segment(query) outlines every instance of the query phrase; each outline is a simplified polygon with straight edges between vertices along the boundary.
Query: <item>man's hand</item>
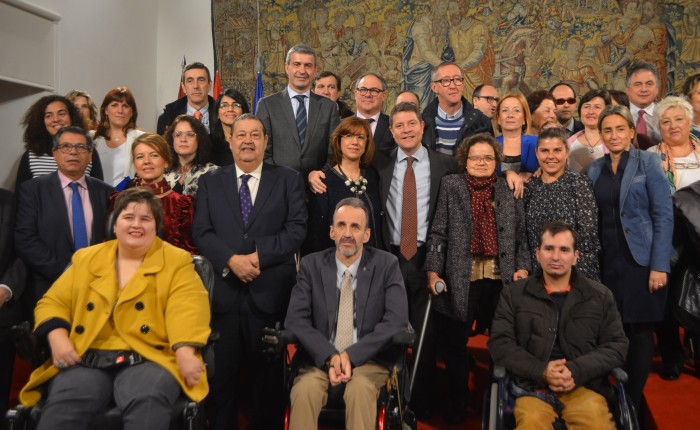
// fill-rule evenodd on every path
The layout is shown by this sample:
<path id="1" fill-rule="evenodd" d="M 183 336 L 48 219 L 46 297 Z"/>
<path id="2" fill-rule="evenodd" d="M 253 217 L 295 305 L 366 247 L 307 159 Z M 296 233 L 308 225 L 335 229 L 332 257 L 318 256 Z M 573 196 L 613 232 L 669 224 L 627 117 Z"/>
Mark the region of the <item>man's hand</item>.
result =
<path id="1" fill-rule="evenodd" d="M 60 369 L 63 369 L 79 363 L 81 360 L 76 351 L 72 342 L 69 337 L 67 329 L 62 328 L 57 328 L 48 333 L 47 338 L 52 354 L 53 365 Z"/>
<path id="2" fill-rule="evenodd" d="M 325 174 L 321 170 L 316 170 L 309 173 L 308 178 L 309 187 L 313 193 L 317 194 L 321 194 L 325 193 L 327 189 L 326 186 L 322 180 L 326 178 Z"/>
<path id="3" fill-rule="evenodd" d="M 547 366 L 543 375 L 543 379 L 551 391 L 557 393 L 565 393 L 573 390 L 576 386 L 572 375 L 566 364 L 566 359 L 561 359 L 548 362 Z"/>
<path id="4" fill-rule="evenodd" d="M 349 358 L 346 352 L 341 352 L 343 353 L 333 355 L 330 361 L 328 373 L 329 373 L 329 380 L 332 386 L 336 386 L 342 383 L 346 383 L 351 379 L 352 373 L 352 366 Z"/>
<path id="5" fill-rule="evenodd" d="M 515 199 L 519 199 L 522 198 L 524 194 L 524 184 L 523 180 L 519 174 L 513 171 L 509 170 L 505 172 L 505 178 L 509 188 L 513 191 Z"/>
<path id="6" fill-rule="evenodd" d="M 438 282 L 442 282 L 445 286 L 443 291 L 447 291 L 447 284 L 437 273 L 432 271 L 428 271 L 427 274 L 428 284 L 427 286 L 430 293 L 434 296 L 438 295 L 435 285 Z"/>
<path id="7" fill-rule="evenodd" d="M 4 288 L 0 288 L 0 310 L 6 302 L 11 298 L 11 292 Z"/>
<path id="8" fill-rule="evenodd" d="M 189 387 L 195 387 L 199 382 L 201 376 L 205 369 L 204 363 L 195 355 L 195 349 L 190 346 L 182 346 L 175 351 L 176 359 L 180 373 Z"/>
<path id="9" fill-rule="evenodd" d="M 528 276 L 529 275 L 527 270 L 523 269 L 520 269 L 516 271 L 513 276 L 513 281 L 517 281 L 521 279 L 526 279 Z"/>
<path id="10" fill-rule="evenodd" d="M 654 293 L 659 290 L 665 287 L 667 282 L 667 274 L 664 272 L 659 272 L 651 270 L 649 277 L 649 292 Z"/>
<path id="11" fill-rule="evenodd" d="M 244 282 L 247 283 L 251 282 L 260 275 L 259 261 L 257 252 L 245 255 L 236 254 L 231 257 L 228 262 L 228 266 L 239 279 Z"/>

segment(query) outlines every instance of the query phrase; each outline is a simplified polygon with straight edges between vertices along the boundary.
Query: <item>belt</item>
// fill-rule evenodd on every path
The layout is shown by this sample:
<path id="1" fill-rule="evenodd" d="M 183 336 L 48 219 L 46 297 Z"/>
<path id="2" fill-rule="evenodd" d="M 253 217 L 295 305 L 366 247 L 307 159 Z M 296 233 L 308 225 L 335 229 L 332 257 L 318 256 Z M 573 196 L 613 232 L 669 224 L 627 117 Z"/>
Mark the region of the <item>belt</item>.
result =
<path id="1" fill-rule="evenodd" d="M 146 361 L 144 357 L 137 353 L 132 351 L 119 351 L 99 350 L 91 349 L 85 353 L 81 360 L 82 365 L 89 368 L 100 369 L 110 369 L 117 368 L 139 364 Z"/>

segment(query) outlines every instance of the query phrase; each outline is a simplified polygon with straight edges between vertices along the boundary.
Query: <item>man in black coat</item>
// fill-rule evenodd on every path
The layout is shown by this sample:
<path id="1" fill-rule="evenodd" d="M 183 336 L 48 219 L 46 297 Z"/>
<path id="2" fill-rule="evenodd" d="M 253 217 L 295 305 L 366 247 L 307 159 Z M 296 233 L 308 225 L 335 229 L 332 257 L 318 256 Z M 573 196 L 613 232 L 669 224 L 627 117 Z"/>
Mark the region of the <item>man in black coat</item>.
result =
<path id="1" fill-rule="evenodd" d="M 187 114 L 196 118 L 203 124 L 209 133 L 211 133 L 210 126 L 214 121 L 217 114 L 215 111 L 215 99 L 208 95 L 211 88 L 211 76 L 208 68 L 203 64 L 199 62 L 195 62 L 187 65 L 182 73 L 181 82 L 182 89 L 186 95 L 166 105 L 163 113 L 159 116 L 157 126 L 157 133 L 163 136 L 166 130 L 179 115 Z"/>

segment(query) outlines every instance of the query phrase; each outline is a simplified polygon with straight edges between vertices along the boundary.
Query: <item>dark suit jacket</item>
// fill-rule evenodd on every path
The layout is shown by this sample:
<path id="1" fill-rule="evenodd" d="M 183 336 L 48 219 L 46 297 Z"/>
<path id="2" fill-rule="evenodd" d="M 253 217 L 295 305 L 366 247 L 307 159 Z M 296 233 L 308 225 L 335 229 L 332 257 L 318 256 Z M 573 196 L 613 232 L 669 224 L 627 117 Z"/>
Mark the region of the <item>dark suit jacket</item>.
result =
<path id="1" fill-rule="evenodd" d="M 22 261 L 15 256 L 14 239 L 13 234 L 15 219 L 15 199 L 13 193 L 4 189 L 0 189 L 0 283 L 9 287 L 12 292 L 12 298 L 8 303 L 3 303 L 0 309 L 0 328 L 10 327 L 20 321 L 21 317 L 21 312 L 19 301 L 25 287 L 26 273 L 26 269 Z"/>
<path id="2" fill-rule="evenodd" d="M 158 117 L 157 128 L 157 133 L 160 135 L 164 135 L 167 127 L 171 125 L 174 120 L 180 115 L 187 113 L 187 96 L 184 96 L 166 105 L 162 114 Z M 218 113 L 215 110 L 215 99 L 208 95 L 209 126 L 211 127 Z"/>
<path id="3" fill-rule="evenodd" d="M 231 309 L 239 292 L 247 287 L 255 304 L 263 311 L 270 314 L 282 313 L 286 308 L 296 272 L 295 253 L 300 248 L 306 233 L 307 212 L 304 202 L 304 185 L 300 174 L 286 167 L 264 164 L 256 197 L 250 217 L 248 228 L 244 227 L 241 215 L 235 164 L 204 174 L 199 181 L 193 230 L 193 238 L 199 252 L 213 263 L 216 275 L 216 287 L 213 302 L 213 312 L 224 313 Z M 246 286 L 232 272 L 222 278 L 223 271 L 227 268 L 230 257 L 235 254 L 249 254 L 257 250 L 262 274 Z"/>
<path id="4" fill-rule="evenodd" d="M 393 136 L 389 128 L 389 116 L 383 113 L 380 113 L 376 128 L 373 136 L 376 150 L 389 150 L 395 147 L 396 145 L 394 141 Z"/>
<path id="5" fill-rule="evenodd" d="M 384 248 L 389 251 L 390 247 L 391 231 L 389 228 L 390 221 L 386 207 L 399 147 L 396 147 L 388 151 L 380 151 L 376 152 L 373 160 L 373 165 L 379 174 L 380 178 L 380 195 L 382 203 L 382 208 L 384 213 L 382 231 Z M 430 165 L 430 178 L 431 176 L 429 207 L 429 220 L 432 222 L 435 210 L 441 178 L 447 174 L 458 173 L 460 169 L 455 158 L 427 148 Z M 430 232 L 430 224 L 427 231 Z"/>
<path id="6" fill-rule="evenodd" d="M 394 255 L 369 247 L 364 247 L 357 275 L 357 285 L 355 293 L 356 325 L 358 341 L 346 350 L 354 368 L 360 366 L 371 360 L 386 364 L 378 355 L 389 343 L 393 335 L 406 328 L 408 323 L 408 306 L 403 280 L 397 259 Z M 293 290 L 284 326 L 295 334 L 304 350 L 315 366 L 322 367 L 331 354 L 337 352 L 330 340 L 337 324 L 339 292 L 337 285 L 337 267 L 335 259 L 335 247 L 305 256 L 301 261 L 296 285 Z"/>
<path id="7" fill-rule="evenodd" d="M 330 136 L 339 123 L 338 109 L 336 104 L 330 99 L 311 93 L 309 103 L 307 129 L 303 146 L 299 141 L 294 112 L 291 100 L 286 88 L 282 91 L 264 98 L 259 101 L 256 114 L 262 121 L 269 136 L 265 154 L 265 161 L 272 164 L 289 167 L 301 172 L 305 181 L 310 171 L 315 170 L 321 170 L 327 161 Z"/>
<path id="8" fill-rule="evenodd" d="M 64 195 L 57 172 L 30 180 L 20 185 L 15 232 L 16 252 L 30 270 L 25 295 L 27 305 L 33 306 L 63 272 L 69 263 L 74 251 L 73 239 Z M 105 238 L 105 231 L 110 194 L 116 191 L 113 187 L 97 179 L 86 176 L 88 191 L 93 213 L 93 222 L 91 228 L 91 245 L 103 242 Z"/>

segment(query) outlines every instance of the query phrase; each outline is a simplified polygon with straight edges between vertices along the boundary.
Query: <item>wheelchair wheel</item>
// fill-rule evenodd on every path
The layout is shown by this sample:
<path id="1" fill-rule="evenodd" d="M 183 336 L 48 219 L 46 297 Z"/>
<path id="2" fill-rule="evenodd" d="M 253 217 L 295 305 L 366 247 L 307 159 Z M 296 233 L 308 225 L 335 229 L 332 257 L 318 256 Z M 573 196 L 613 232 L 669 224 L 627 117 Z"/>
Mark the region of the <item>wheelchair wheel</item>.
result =
<path id="1" fill-rule="evenodd" d="M 290 420 L 290 408 L 288 405 L 285 409 L 284 422 L 284 430 L 289 430 Z"/>
<path id="2" fill-rule="evenodd" d="M 379 406 L 377 413 L 377 427 L 376 425 L 377 430 L 386 430 L 386 422 L 387 414 L 386 405 L 383 404 Z"/>

